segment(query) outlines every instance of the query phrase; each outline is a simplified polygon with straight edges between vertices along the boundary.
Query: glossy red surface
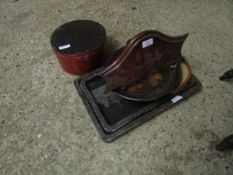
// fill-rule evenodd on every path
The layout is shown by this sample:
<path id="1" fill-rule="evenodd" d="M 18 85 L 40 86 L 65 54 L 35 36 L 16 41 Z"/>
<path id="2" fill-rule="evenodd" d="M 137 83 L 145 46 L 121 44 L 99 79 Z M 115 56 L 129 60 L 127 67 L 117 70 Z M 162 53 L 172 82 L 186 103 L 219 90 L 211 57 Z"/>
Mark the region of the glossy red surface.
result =
<path id="1" fill-rule="evenodd" d="M 105 56 L 105 46 L 101 46 L 103 47 L 93 50 L 93 51 L 80 54 L 65 54 L 60 52 L 56 50 L 54 50 L 54 52 L 56 55 L 63 70 L 71 74 L 76 75 L 82 75 L 91 71 L 100 66 L 103 60 L 102 60 Z"/>
<path id="2" fill-rule="evenodd" d="M 89 20 L 77 20 L 75 21 L 67 22 L 59 27 L 53 32 L 50 40 L 52 48 L 56 55 L 63 70 L 71 74 L 78 75 L 82 75 L 91 71 L 100 66 L 105 56 L 106 34 L 105 28 L 100 24 L 96 22 Z"/>

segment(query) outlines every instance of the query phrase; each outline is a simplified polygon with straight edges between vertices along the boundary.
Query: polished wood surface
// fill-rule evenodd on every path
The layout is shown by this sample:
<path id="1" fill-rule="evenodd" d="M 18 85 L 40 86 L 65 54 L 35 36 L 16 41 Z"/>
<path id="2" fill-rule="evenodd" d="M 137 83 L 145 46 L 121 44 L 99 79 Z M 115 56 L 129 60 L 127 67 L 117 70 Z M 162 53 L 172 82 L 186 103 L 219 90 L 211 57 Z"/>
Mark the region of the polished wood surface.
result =
<path id="1" fill-rule="evenodd" d="M 140 33 L 128 41 L 127 44 L 122 51 L 112 63 L 104 68 L 99 74 L 101 76 L 105 79 L 106 83 L 106 92 L 108 92 L 119 88 L 126 87 L 131 84 L 154 72 L 156 70 L 166 69 L 168 66 L 172 69 L 166 72 L 170 73 L 176 73 L 179 66 L 175 65 L 179 64 L 182 58 L 181 53 L 181 49 L 184 42 L 188 35 L 187 34 L 180 36 L 174 37 L 168 36 L 160 32 L 153 30 L 149 30 Z M 173 84 L 177 84 L 176 81 L 180 81 L 177 78 L 175 82 L 173 79 Z M 179 76 L 174 76 L 170 76 L 174 78 Z M 172 86 L 170 83 L 169 85 L 171 88 Z"/>

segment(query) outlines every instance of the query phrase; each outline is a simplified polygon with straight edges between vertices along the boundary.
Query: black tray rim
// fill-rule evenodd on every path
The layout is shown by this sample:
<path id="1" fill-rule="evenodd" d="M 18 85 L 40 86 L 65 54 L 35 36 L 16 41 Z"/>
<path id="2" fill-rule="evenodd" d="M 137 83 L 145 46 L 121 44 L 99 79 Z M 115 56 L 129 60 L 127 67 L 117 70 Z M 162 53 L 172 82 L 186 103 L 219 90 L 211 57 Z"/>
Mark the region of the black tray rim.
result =
<path id="1" fill-rule="evenodd" d="M 158 107 L 158 105 L 161 105 L 161 103 L 166 102 L 168 98 L 166 97 L 165 96 L 165 100 L 160 100 L 160 103 L 156 106 L 155 105 L 158 101 L 151 102 L 151 104 L 149 104 L 138 111 L 135 112 L 129 115 L 125 118 L 119 121 L 113 125 L 110 125 L 106 120 L 102 114 L 102 113 L 97 103 L 91 103 L 92 108 L 96 114 L 98 118 L 104 129 L 108 132 L 113 132 L 120 128 L 127 123 L 128 123 L 139 116 L 140 115 L 144 114 L 156 107 Z M 87 82 L 94 78 L 98 76 L 95 72 L 89 74 L 84 77 L 80 77 L 80 85 L 88 101 L 96 101 L 94 97 L 89 91 L 89 90 L 86 85 Z M 171 97 L 172 98 L 178 94 L 172 94 Z"/>
<path id="2" fill-rule="evenodd" d="M 129 122 L 125 125 L 117 129 L 112 131 L 106 130 L 104 126 L 103 125 L 102 120 L 99 120 L 98 113 L 97 114 L 95 110 L 93 110 L 97 105 L 93 108 L 93 107 L 90 103 L 88 97 L 86 96 L 84 91 L 80 85 L 82 80 L 96 75 L 95 72 L 97 71 L 93 72 L 83 76 L 76 79 L 74 83 L 79 94 L 90 116 L 103 140 L 103 141 L 108 142 L 109 142 L 124 134 L 124 133 L 137 126 L 145 122 L 153 117 L 154 117 L 167 109 L 172 107 L 176 105 L 195 94 L 199 91 L 201 90 L 202 86 L 199 80 L 193 75 L 196 85 L 193 87 L 182 93 L 183 98 L 179 101 L 175 103 L 170 102 L 170 99 L 166 101 L 169 101 L 169 103 L 164 103 L 160 105 L 160 109 L 155 108 L 159 106 L 154 106 L 148 111 L 138 115 L 138 116 Z M 191 90 L 191 94 L 187 95 L 188 91 L 189 93 Z M 170 97 L 173 98 L 174 96 Z"/>

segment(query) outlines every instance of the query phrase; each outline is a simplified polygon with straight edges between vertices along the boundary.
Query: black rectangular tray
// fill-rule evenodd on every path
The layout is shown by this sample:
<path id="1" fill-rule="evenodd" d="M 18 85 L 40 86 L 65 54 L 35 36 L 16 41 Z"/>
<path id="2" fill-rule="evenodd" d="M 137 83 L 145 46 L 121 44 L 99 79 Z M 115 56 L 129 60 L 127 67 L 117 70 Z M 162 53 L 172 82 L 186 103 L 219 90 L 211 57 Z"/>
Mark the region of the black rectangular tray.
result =
<path id="1" fill-rule="evenodd" d="M 75 85 L 81 98 L 85 105 L 93 121 L 101 136 L 104 141 L 109 142 L 113 140 L 126 132 L 134 127 L 139 125 L 162 112 L 163 111 L 175 105 L 199 91 L 201 88 L 201 84 L 193 74 L 192 77 L 186 89 L 182 92 L 176 95 L 167 96 L 160 100 L 149 102 L 136 102 L 127 100 L 119 96 L 114 92 L 104 93 L 105 84 L 103 78 L 96 76 L 95 71 L 79 78 L 75 81 Z M 179 101 L 175 102 L 174 101 L 176 97 Z"/>

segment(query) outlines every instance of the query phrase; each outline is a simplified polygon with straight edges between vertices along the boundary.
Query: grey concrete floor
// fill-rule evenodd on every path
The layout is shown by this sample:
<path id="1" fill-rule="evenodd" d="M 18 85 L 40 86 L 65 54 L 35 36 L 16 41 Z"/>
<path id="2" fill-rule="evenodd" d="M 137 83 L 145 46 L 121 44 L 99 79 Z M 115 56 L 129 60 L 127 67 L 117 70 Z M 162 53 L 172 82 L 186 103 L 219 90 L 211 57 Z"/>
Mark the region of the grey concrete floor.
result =
<path id="1" fill-rule="evenodd" d="M 72 0 L 68 1 L 60 0 L 42 0 L 38 1 L 24 0 L 15 1 L 7 0 L 0 0 L 0 175 L 21 174 L 46 174 L 50 175 L 55 174 L 139 174 L 174 175 L 233 175 L 233 153 L 217 153 L 213 147 L 224 137 L 233 133 L 233 83 L 220 82 L 218 78 L 223 72 L 233 67 L 233 0 L 172 0 L 110 1 Z M 73 84 L 75 77 L 63 72 L 51 50 L 49 38 L 55 28 L 64 23 L 76 19 L 90 19 L 98 21 L 106 27 L 108 36 L 115 39 L 115 48 L 125 45 L 126 40 L 141 31 L 147 29 L 156 29 L 170 35 L 177 35 L 189 32 L 190 34 L 183 48 L 182 52 L 191 64 L 193 73 L 200 79 L 203 85 L 202 91 L 188 100 L 133 130 L 110 144 L 104 143 L 100 138 Z"/>

